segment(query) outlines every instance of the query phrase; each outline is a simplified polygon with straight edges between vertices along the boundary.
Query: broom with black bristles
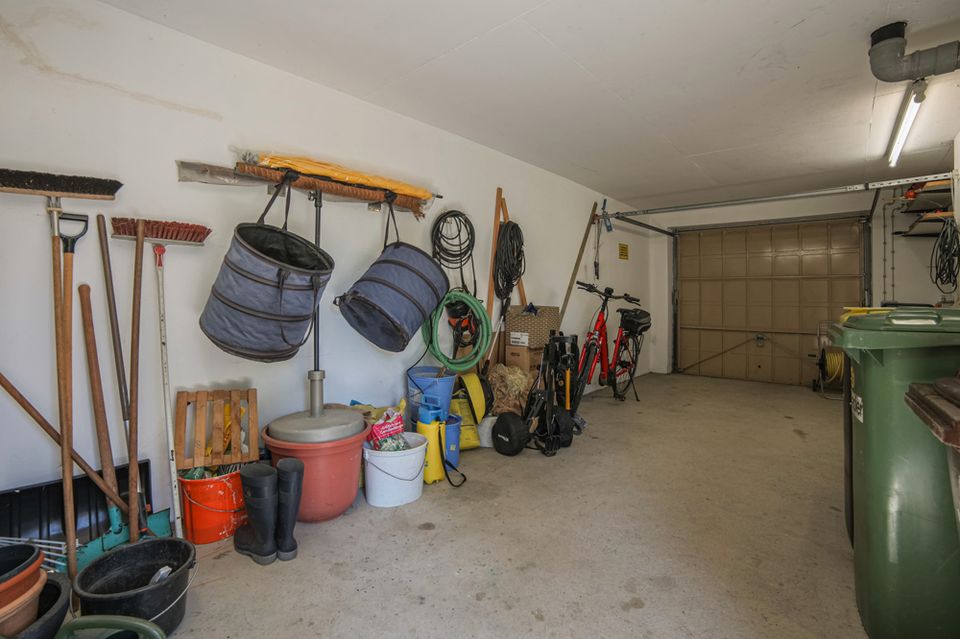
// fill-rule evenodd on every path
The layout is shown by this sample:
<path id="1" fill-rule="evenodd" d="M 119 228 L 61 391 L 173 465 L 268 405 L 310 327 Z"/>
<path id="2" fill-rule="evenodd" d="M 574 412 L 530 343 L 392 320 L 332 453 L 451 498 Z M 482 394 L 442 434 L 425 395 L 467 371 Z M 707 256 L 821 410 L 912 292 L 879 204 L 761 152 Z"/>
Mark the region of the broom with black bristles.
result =
<path id="1" fill-rule="evenodd" d="M 168 365 L 164 286 L 164 257 L 167 244 L 202 246 L 212 229 L 202 225 L 172 221 L 140 220 L 116 217 L 111 219 L 113 238 L 152 242 L 158 281 L 158 304 L 160 331 L 161 367 L 163 390 L 163 405 L 167 435 L 169 468 L 171 479 L 172 503 L 175 531 L 178 537 L 183 537 L 183 530 L 177 471 L 175 460 L 173 423 L 170 414 L 169 370 Z M 138 234 L 138 225 L 143 229 L 142 235 Z M 138 245 L 138 255 L 142 250 L 142 245 Z"/>
<path id="2" fill-rule="evenodd" d="M 113 200 L 116 193 L 123 185 L 118 180 L 62 175 L 0 168 L 0 192 L 45 197 L 52 230 L 52 248 L 55 336 L 58 402 L 63 494 L 63 522 L 67 545 L 67 570 L 71 580 L 77 575 L 77 539 L 73 487 L 73 458 L 72 344 L 73 256 L 76 243 L 86 231 L 87 216 L 63 212 L 61 198 Z M 74 235 L 68 235 L 60 230 L 61 220 L 83 223 L 83 230 Z"/>

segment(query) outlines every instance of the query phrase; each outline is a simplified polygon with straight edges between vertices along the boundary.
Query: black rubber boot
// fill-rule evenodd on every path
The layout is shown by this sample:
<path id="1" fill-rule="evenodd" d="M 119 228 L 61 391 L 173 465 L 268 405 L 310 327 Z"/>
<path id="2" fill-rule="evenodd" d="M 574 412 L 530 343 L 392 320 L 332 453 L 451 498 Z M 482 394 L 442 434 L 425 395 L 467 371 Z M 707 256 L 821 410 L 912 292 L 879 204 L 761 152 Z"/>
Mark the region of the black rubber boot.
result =
<path id="1" fill-rule="evenodd" d="M 234 547 L 237 552 L 250 556 L 257 564 L 266 565 L 274 562 L 277 557 L 277 549 L 275 539 L 278 500 L 277 485 L 277 470 L 267 464 L 256 463 L 243 466 L 240 471 L 243 494 L 249 522 L 237 529 L 234 535 Z"/>
<path id="2" fill-rule="evenodd" d="M 277 513 L 276 542 L 278 559 L 285 561 L 294 559 L 297 555 L 297 542 L 293 535 L 301 499 L 304 470 L 304 463 L 298 459 L 284 458 L 277 463 L 279 505 Z"/>

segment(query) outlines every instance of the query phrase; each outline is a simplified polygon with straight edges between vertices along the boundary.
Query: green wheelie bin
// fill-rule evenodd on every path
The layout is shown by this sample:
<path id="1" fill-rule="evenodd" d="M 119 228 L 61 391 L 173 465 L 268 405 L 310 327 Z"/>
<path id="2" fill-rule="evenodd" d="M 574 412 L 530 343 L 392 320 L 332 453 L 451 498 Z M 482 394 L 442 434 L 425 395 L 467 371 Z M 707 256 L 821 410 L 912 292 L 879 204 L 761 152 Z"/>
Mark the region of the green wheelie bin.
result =
<path id="1" fill-rule="evenodd" d="M 936 378 L 953 375 L 960 366 L 960 309 L 900 308 L 886 314 L 854 315 L 830 331 L 833 344 L 845 350 L 851 361 L 851 410 L 853 417 L 853 498 L 855 581 L 857 604 L 863 624 L 870 639 L 960 639 L 960 543 L 944 447 L 904 402 L 903 396 L 911 382 L 933 382 Z"/>

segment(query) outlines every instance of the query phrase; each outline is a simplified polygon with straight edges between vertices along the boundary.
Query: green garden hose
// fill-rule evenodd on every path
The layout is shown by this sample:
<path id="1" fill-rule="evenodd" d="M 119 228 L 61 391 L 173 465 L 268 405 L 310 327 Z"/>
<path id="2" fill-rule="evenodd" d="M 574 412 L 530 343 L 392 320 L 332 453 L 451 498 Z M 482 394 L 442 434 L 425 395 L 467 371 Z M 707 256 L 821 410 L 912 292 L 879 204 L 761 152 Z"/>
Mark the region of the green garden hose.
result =
<path id="1" fill-rule="evenodd" d="M 450 290 L 431 314 L 427 322 L 423 324 L 422 333 L 431 355 L 438 360 L 441 366 L 455 372 L 464 372 L 474 367 L 486 354 L 491 342 L 492 326 L 485 309 L 478 299 L 469 294 L 459 290 Z M 473 341 L 472 350 L 461 358 L 450 358 L 441 352 L 438 343 L 438 333 L 440 324 L 444 321 L 444 312 L 447 305 L 453 303 L 463 303 L 473 315 L 477 324 L 477 335 Z"/>

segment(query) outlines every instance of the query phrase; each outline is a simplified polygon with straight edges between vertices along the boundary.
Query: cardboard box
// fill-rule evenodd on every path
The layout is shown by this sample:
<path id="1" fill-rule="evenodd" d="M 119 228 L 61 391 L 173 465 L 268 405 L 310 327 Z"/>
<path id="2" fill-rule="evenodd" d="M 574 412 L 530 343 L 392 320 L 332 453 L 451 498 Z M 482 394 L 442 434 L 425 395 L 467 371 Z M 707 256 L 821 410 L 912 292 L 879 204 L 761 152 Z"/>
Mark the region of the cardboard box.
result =
<path id="1" fill-rule="evenodd" d="M 507 345 L 505 353 L 504 364 L 508 366 L 512 366 L 520 368 L 525 371 L 534 370 L 540 365 L 543 352 L 543 348 L 532 348 Z"/>
<path id="2" fill-rule="evenodd" d="M 551 306 L 542 306 L 536 307 L 536 313 L 530 313 L 524 312 L 524 306 L 516 305 L 509 308 L 506 319 L 506 325 L 507 347 L 516 346 L 523 346 L 536 349 L 541 348 L 547 344 L 551 331 L 560 331 L 559 307 Z"/>

